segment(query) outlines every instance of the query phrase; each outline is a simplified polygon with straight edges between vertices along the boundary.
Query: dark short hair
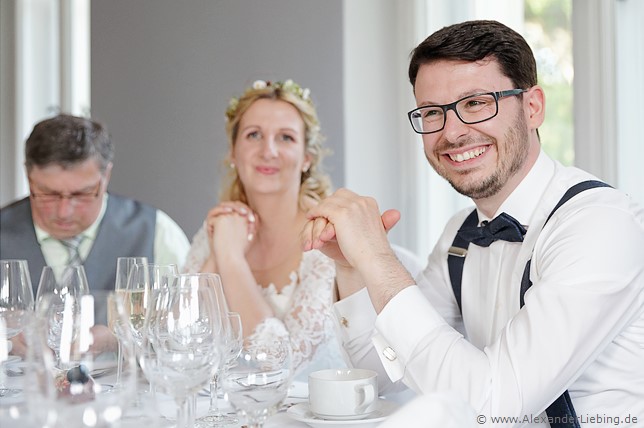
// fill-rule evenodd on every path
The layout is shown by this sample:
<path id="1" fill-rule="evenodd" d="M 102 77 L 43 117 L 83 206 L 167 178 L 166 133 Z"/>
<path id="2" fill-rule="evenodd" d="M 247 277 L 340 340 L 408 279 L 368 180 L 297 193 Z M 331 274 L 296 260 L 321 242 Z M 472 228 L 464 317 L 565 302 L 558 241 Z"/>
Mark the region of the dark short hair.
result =
<path id="1" fill-rule="evenodd" d="M 25 149 L 25 165 L 28 173 L 34 166 L 43 167 L 50 165 L 58 165 L 66 169 L 89 159 L 95 159 L 103 173 L 114 157 L 112 141 L 106 127 L 100 122 L 90 119 L 64 114 L 60 114 L 54 117 L 44 120 L 36 124 L 26 142 Z"/>
<path id="2" fill-rule="evenodd" d="M 516 88 L 528 88 L 537 84 L 537 71 L 535 59 L 531 48 L 520 34 L 508 27 L 496 21 L 486 20 L 476 20 L 456 24 L 442 28 L 431 35 L 422 42 L 412 51 L 409 69 L 409 78 L 414 90 L 417 75 L 421 65 L 441 60 L 459 60 L 472 62 L 492 58 L 498 62 L 504 75 L 511 79 Z"/>

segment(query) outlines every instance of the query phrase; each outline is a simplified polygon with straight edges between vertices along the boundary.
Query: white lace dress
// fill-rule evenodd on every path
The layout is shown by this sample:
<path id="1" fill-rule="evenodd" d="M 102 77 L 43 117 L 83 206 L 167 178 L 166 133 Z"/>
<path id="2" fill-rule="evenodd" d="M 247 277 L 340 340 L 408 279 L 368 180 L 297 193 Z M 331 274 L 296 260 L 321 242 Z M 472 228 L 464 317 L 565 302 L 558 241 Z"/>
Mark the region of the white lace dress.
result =
<path id="1" fill-rule="evenodd" d="M 275 317 L 268 318 L 258 325 L 252 335 L 264 338 L 272 336 L 289 336 L 292 347 L 293 363 L 297 379 L 304 381 L 310 372 L 325 368 L 338 368 L 346 366 L 338 339 L 331 313 L 333 300 L 333 285 L 335 274 L 335 267 L 333 261 L 318 251 L 310 251 L 304 253 L 297 272 L 291 272 L 290 281 L 279 293 L 273 283 L 265 287 L 258 285 L 263 295 L 274 311 Z M 205 230 L 203 226 L 195 235 L 183 270 L 187 272 L 199 272 L 210 252 Z"/>

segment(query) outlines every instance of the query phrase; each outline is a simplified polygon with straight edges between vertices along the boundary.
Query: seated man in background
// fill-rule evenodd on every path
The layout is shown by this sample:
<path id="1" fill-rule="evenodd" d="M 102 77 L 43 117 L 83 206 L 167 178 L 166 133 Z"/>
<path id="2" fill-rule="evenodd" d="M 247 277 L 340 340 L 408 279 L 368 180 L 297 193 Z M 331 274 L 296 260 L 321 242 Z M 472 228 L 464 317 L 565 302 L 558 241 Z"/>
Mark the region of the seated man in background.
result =
<path id="1" fill-rule="evenodd" d="M 183 230 L 164 212 L 137 201 L 108 193 L 107 189 L 113 165 L 113 144 L 105 126 L 95 120 L 61 114 L 37 123 L 26 142 L 25 153 L 25 166 L 30 188 L 30 196 L 0 209 L 0 259 L 27 259 L 35 295 L 43 265 L 83 264 L 91 292 L 114 290 L 117 257 L 126 256 L 146 256 L 150 262 L 183 264 L 190 244 Z"/>

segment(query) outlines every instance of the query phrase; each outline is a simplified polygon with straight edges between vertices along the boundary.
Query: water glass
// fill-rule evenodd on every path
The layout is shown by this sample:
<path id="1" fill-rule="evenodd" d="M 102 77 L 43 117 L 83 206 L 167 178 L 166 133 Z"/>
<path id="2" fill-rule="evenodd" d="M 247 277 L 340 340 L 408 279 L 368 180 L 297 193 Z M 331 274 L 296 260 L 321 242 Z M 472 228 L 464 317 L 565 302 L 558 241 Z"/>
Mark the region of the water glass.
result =
<path id="1" fill-rule="evenodd" d="M 232 366 L 224 373 L 223 389 L 227 395 L 230 403 L 236 410 L 239 416 L 246 418 L 246 425 L 250 428 L 261 428 L 269 416 L 274 413 L 286 397 L 292 378 L 291 344 L 288 338 L 261 338 L 251 336 L 245 340 L 241 351 Z"/>

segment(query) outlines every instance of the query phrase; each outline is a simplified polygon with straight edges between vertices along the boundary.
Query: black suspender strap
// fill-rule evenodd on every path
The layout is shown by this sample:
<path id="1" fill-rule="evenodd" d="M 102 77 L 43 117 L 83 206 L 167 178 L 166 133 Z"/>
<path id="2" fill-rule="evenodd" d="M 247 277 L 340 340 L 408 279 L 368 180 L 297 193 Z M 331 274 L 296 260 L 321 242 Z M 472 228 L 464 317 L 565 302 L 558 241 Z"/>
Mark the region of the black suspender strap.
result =
<path id="1" fill-rule="evenodd" d="M 470 243 L 457 234 L 448 252 L 448 268 L 453 290 L 461 313 L 462 313 L 461 296 L 461 282 L 463 271 L 463 267 L 469 244 Z M 478 223 L 478 216 L 475 208 L 468 216 L 461 227 L 475 227 Z"/>
<path id="2" fill-rule="evenodd" d="M 464 263 L 469 243 L 457 235 L 448 251 L 448 269 L 454 294 L 462 314 L 461 286 Z M 550 421 L 551 428 L 580 428 L 568 391 L 565 392 L 559 397 L 547 408 L 546 413 Z M 612 187 L 607 184 L 596 180 L 588 180 L 577 184 L 568 189 L 550 213 L 544 224 L 548 222 L 557 209 L 570 199 L 581 192 L 592 188 L 603 187 Z M 520 294 L 520 307 L 524 307 L 524 294 L 531 287 L 530 272 L 531 260 L 528 260 L 523 273 Z M 474 226 L 478 225 L 478 216 L 475 209 L 465 220 L 461 228 Z"/>
<path id="3" fill-rule="evenodd" d="M 581 182 L 569 188 L 556 205 L 551 212 L 544 223 L 544 226 L 548 222 L 555 212 L 558 209 L 566 202 L 579 193 L 592 188 L 603 187 L 612 187 L 604 182 L 593 180 L 589 180 L 587 181 Z M 529 278 L 530 272 L 531 258 L 527 263 L 523 273 L 520 294 L 520 307 L 523 307 L 524 303 L 524 296 L 527 290 L 531 287 L 532 283 Z"/>

